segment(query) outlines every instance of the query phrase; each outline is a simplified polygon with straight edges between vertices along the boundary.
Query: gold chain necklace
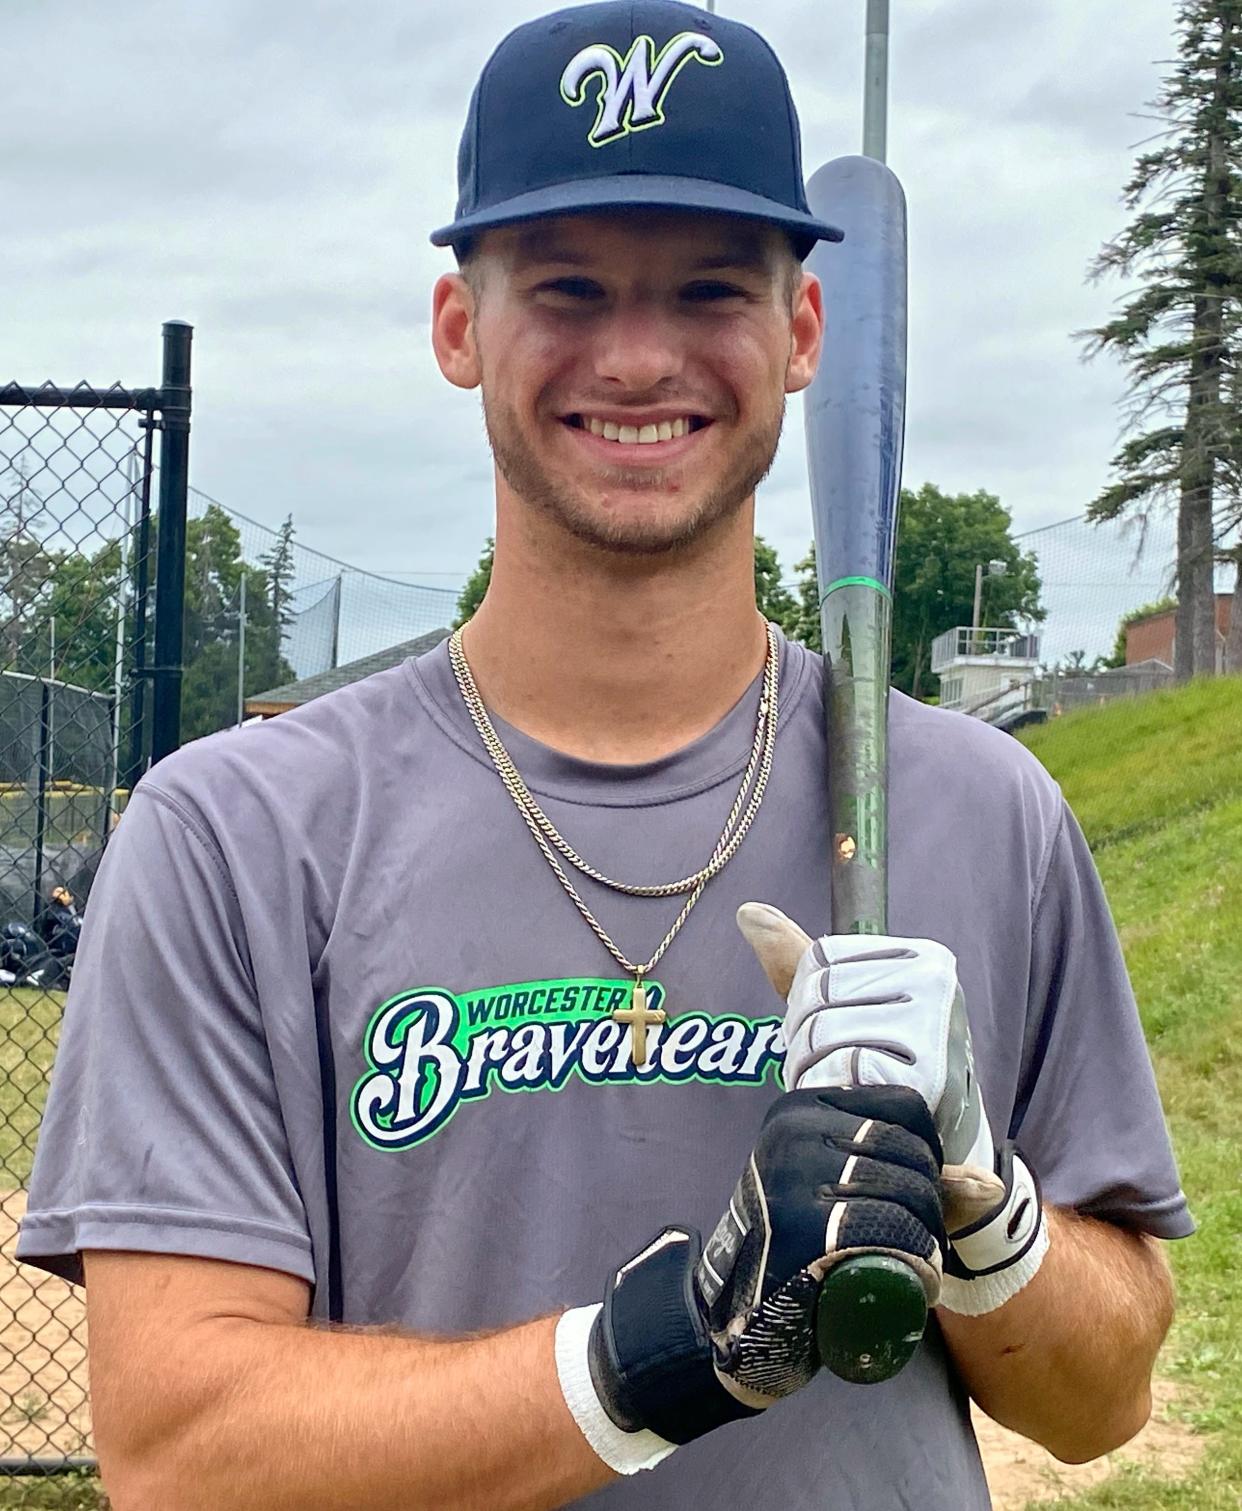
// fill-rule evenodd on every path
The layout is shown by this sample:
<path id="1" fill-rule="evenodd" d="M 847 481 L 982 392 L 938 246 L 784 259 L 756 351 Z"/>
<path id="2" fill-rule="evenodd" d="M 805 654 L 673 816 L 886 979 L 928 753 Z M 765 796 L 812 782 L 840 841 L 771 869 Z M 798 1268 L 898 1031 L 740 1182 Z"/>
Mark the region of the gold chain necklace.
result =
<path id="1" fill-rule="evenodd" d="M 450 662 L 465 706 L 502 782 L 555 875 L 585 921 L 619 965 L 635 978 L 630 1008 L 614 1010 L 612 1018 L 631 1027 L 633 1063 L 638 1066 L 646 1062 L 646 1029 L 667 1020 L 665 1009 L 648 1009 L 644 982 L 681 929 L 709 881 L 722 870 L 740 846 L 762 803 L 771 769 L 779 715 L 779 647 L 775 627 L 768 622 L 766 661 L 751 753 L 736 798 L 715 849 L 704 867 L 674 882 L 638 885 L 615 881 L 587 863 L 559 833 L 527 787 L 492 724 L 464 654 L 460 628 L 449 639 Z M 555 852 L 583 874 L 611 889 L 634 896 L 657 897 L 689 894 L 680 912 L 651 958 L 643 965 L 629 959 L 613 941 L 574 886 Z"/>

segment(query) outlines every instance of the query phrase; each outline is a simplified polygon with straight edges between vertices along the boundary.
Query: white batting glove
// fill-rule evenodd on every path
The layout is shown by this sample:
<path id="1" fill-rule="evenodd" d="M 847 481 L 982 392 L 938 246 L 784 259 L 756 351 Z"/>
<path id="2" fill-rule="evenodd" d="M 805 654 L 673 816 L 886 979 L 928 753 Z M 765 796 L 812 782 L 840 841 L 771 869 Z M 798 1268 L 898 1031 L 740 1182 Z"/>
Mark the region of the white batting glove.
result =
<path id="1" fill-rule="evenodd" d="M 1035 1176 L 1010 1143 L 996 1149 L 974 1070 L 967 1017 L 953 953 L 936 941 L 885 936 L 827 936 L 814 940 L 776 908 L 751 902 L 738 910 L 738 922 L 777 991 L 787 1000 L 785 1088 L 900 1085 L 916 1089 L 927 1102 L 945 1151 L 941 1187 L 950 1246 L 939 1304 L 950 1310 L 975 1316 L 998 1308 L 1024 1287 L 1037 1271 L 1049 1244 Z"/>

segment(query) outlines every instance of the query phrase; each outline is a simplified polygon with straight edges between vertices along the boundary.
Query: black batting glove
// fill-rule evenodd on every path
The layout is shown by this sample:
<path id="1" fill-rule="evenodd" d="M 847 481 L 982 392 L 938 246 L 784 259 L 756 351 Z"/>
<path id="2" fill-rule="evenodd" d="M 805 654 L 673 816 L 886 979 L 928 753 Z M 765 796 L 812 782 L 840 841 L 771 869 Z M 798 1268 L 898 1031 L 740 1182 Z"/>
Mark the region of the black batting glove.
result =
<path id="1" fill-rule="evenodd" d="M 690 1228 L 668 1227 L 614 1274 L 589 1336 L 590 1383 L 610 1423 L 624 1433 L 653 1432 L 670 1444 L 684 1444 L 730 1421 L 753 1414 L 808 1383 L 821 1364 L 815 1339 L 815 1311 L 821 1283 L 831 1265 L 856 1250 L 885 1251 L 912 1264 L 935 1300 L 945 1246 L 938 1181 L 942 1160 L 940 1143 L 923 1097 L 904 1087 L 858 1087 L 791 1092 L 773 1102 L 728 1208 L 703 1252 L 699 1233 Z"/>

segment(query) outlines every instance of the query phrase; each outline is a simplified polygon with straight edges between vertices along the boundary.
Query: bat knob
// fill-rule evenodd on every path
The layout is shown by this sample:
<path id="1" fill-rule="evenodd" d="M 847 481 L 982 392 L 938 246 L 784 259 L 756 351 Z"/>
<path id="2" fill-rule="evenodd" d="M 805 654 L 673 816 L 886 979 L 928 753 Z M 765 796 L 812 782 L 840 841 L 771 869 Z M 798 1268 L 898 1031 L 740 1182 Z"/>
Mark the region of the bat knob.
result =
<path id="1" fill-rule="evenodd" d="M 880 1383 L 896 1375 L 910 1360 L 924 1334 L 928 1309 L 924 1286 L 910 1265 L 884 1254 L 866 1254 L 836 1264 L 824 1279 L 818 1303 L 816 1333 L 821 1360 L 832 1373 L 851 1383 Z"/>

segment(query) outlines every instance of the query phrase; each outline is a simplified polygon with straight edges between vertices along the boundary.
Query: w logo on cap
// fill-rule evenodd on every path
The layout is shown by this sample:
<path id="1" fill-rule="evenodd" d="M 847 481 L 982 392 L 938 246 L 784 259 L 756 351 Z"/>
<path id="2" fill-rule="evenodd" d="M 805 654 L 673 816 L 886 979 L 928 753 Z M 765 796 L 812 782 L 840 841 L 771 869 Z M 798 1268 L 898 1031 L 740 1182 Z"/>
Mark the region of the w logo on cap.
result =
<path id="1" fill-rule="evenodd" d="M 624 58 L 606 43 L 589 46 L 578 52 L 564 70 L 560 83 L 561 97 L 574 108 L 586 101 L 588 82 L 595 76 L 599 81 L 597 117 L 587 139 L 593 147 L 600 147 L 634 132 L 664 124 L 663 103 L 671 84 L 683 67 L 693 59 L 714 67 L 723 60 L 723 51 L 717 42 L 702 33 L 682 32 L 657 53 L 653 38 L 647 35 L 636 37 Z"/>

